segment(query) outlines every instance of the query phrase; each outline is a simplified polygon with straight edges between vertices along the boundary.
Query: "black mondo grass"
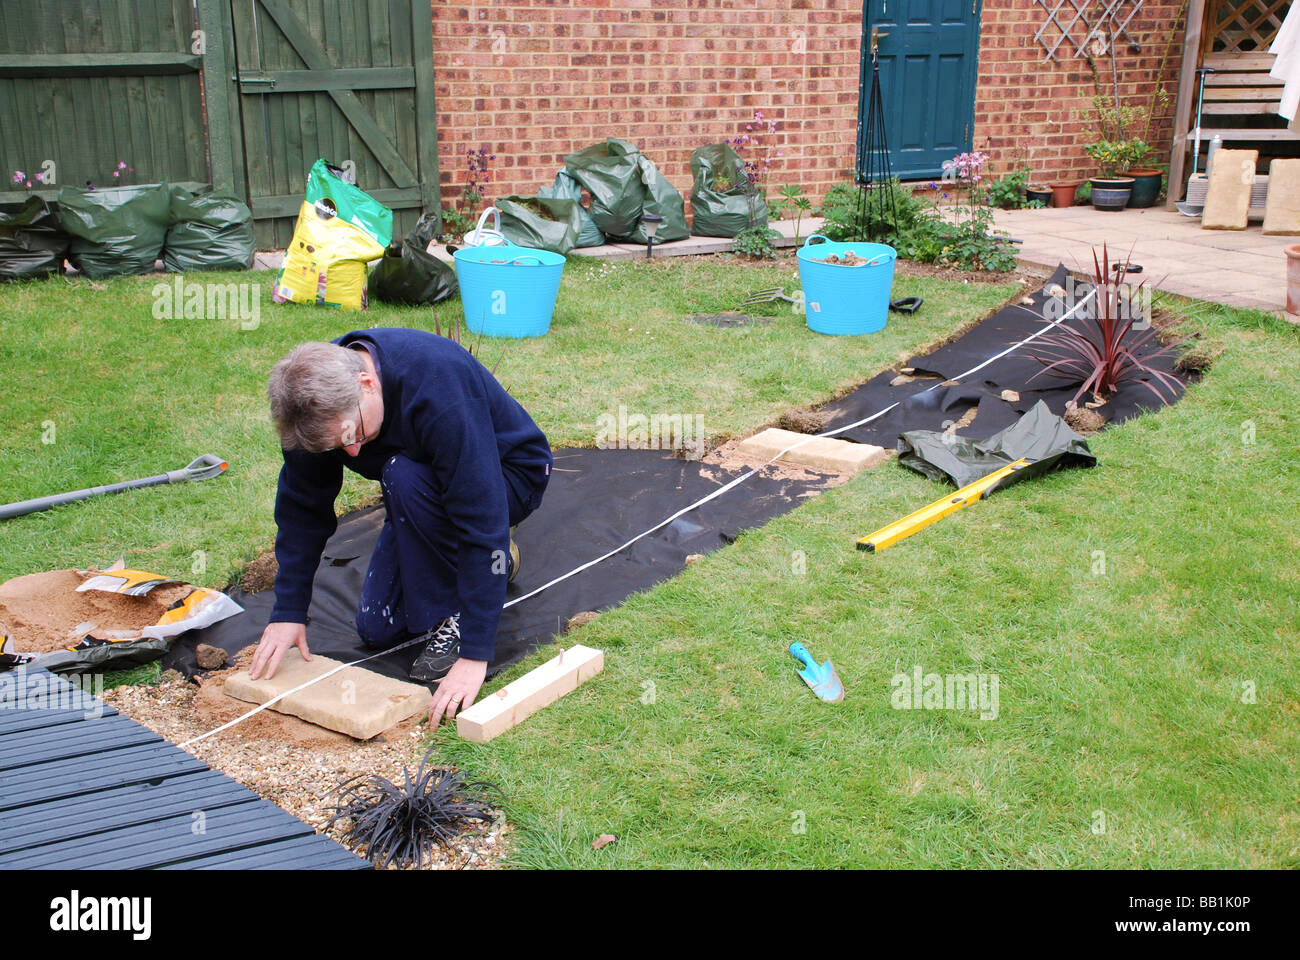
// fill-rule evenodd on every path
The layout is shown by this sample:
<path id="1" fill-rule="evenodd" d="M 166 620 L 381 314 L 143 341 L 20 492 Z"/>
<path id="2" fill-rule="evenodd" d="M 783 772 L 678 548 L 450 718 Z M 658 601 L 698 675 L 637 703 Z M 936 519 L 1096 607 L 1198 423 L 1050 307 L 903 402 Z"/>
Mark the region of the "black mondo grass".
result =
<path id="1" fill-rule="evenodd" d="M 358 776 L 342 783 L 333 791 L 341 797 L 325 825 L 327 829 L 342 820 L 351 820 L 342 838 L 355 849 L 364 848 L 366 856 L 378 867 L 423 867 L 426 854 L 435 843 L 445 846 L 461 834 L 471 829 L 469 821 L 493 821 L 495 817 L 491 796 L 501 797 L 499 789 L 491 783 L 464 780 L 460 772 L 452 768 L 430 766 L 431 752 L 423 758 L 413 778 L 409 767 L 403 767 L 403 782 L 399 784 L 380 776 Z"/>

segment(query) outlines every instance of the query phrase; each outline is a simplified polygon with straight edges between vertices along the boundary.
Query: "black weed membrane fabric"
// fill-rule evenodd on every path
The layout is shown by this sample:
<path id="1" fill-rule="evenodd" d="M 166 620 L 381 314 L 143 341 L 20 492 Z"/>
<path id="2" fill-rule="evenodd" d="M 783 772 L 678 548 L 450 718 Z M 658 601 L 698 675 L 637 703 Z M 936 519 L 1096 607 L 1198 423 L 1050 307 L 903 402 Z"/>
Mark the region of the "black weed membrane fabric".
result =
<path id="1" fill-rule="evenodd" d="M 1044 306 L 1051 284 L 1067 284 L 1063 265 L 1030 305 L 1007 305 L 953 342 L 908 364 L 933 376 L 890 387 L 897 374 L 887 371 L 826 408 L 826 431 L 863 419 L 899 401 L 888 414 L 836 436 L 894 449 L 904 431 L 943 430 L 978 407 L 976 418 L 957 434 L 982 441 L 1017 423 L 1041 401 L 1059 416 L 1078 388 L 1044 376 L 1028 382 L 1042 367 L 1024 346 L 955 384 L 944 384 L 1044 327 L 1052 315 Z M 740 475 L 657 451 L 582 449 L 556 452 L 553 474 L 541 508 L 517 527 L 522 569 L 506 596 L 517 598 L 610 551 Z M 575 613 L 608 609 L 682 571 L 687 555 L 709 552 L 790 509 L 816 490 L 818 482 L 777 479 L 761 473 L 602 562 L 503 611 L 490 675 L 521 659 L 533 649 L 552 640 Z M 325 550 L 316 578 L 307 639 L 312 652 L 347 662 L 373 654 L 358 641 L 354 620 L 364 574 L 384 519 L 382 506 L 345 516 Z M 198 671 L 194 650 L 201 641 L 233 653 L 259 640 L 274 599 L 271 589 L 250 595 L 237 588 L 230 593 L 247 613 L 180 637 L 162 662 L 190 677 Z M 1112 424 L 1162 405 L 1145 387 L 1130 382 L 1101 411 Z M 367 668 L 404 680 L 418 649 L 412 647 L 369 661 Z M 1069 452 L 1073 462 L 1087 460 L 1086 444 Z M 1173 356 L 1152 361 L 1161 370 L 1172 370 Z M 1000 399 L 1004 388 L 1019 392 L 1018 402 Z M 1025 424 L 1047 419 L 1041 407 Z"/>
<path id="2" fill-rule="evenodd" d="M 655 450 L 557 450 L 554 469 L 541 508 L 519 525 L 515 537 L 521 553 L 520 573 L 508 589 L 507 600 L 520 596 L 613 549 L 735 478 L 740 474 Z M 603 562 L 503 611 L 491 674 L 499 671 L 557 635 L 569 618 L 580 612 L 604 610 L 681 572 L 689 555 L 707 553 L 734 540 L 739 533 L 793 509 L 817 482 L 778 479 L 759 474 Z M 363 578 L 385 517 L 382 506 L 341 517 L 338 530 L 328 543 L 316 575 L 307 639 L 311 652 L 347 662 L 375 653 L 362 645 L 353 625 Z M 192 677 L 198 670 L 194 653 L 197 643 L 208 643 L 234 653 L 259 639 L 274 599 L 272 590 L 249 594 L 235 587 L 230 594 L 247 612 L 206 629 L 181 635 L 162 663 Z M 365 667 L 402 680 L 419 651 L 415 646 L 370 661 Z"/>
<path id="3" fill-rule="evenodd" d="M 1035 376 L 1044 366 L 1033 358 L 1035 340 L 966 377 L 962 375 L 1039 330 L 1061 313 L 1046 308 L 1051 285 L 1067 286 L 1067 268 L 1060 266 L 1042 290 L 1032 295 L 1033 305 L 1017 303 L 1005 306 L 959 338 L 925 356 L 911 359 L 906 365 L 927 376 L 891 387 L 898 375 L 892 372 L 882 373 L 844 397 L 820 409 L 828 416 L 823 431 L 830 431 L 865 418 L 898 402 L 898 406 L 871 422 L 834 435 L 841 438 L 896 449 L 901 433 L 916 430 L 943 430 L 960 421 L 973 406 L 979 409 L 971 424 L 954 431 L 962 437 L 985 438 L 1014 424 L 1041 400 L 1060 417 L 1078 388 L 1050 375 Z M 1111 425 L 1165 405 L 1141 381 L 1127 381 L 1100 411 Z M 1176 355 L 1167 355 L 1150 361 L 1153 368 L 1172 373 Z M 1002 400 L 1003 390 L 1017 391 L 1019 400 Z M 1171 398 L 1172 403 L 1182 396 L 1181 375 L 1176 375 L 1181 382 Z M 1161 348 L 1157 338 L 1148 345 L 1150 354 Z M 1169 396 L 1170 390 L 1157 383 L 1156 387 Z"/>

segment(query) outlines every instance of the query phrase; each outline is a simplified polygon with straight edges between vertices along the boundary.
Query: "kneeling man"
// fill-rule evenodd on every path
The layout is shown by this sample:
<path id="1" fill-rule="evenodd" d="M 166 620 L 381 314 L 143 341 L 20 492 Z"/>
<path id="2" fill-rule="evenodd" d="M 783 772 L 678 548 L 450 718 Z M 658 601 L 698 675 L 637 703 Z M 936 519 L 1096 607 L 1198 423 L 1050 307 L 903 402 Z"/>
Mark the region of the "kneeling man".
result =
<path id="1" fill-rule="evenodd" d="M 434 722 L 472 704 L 484 681 L 509 580 L 519 565 L 510 530 L 540 505 L 553 463 L 548 441 L 526 411 L 468 351 L 449 338 L 417 330 L 376 328 L 349 333 L 334 341 L 302 343 L 274 366 L 268 388 L 272 418 L 280 434 L 284 458 L 275 503 L 277 572 L 275 604 L 250 668 L 251 677 L 272 676 L 287 649 L 295 645 L 309 658 L 305 627 L 314 578 L 325 543 L 338 526 L 333 504 L 341 488 L 344 466 L 380 483 L 387 514 L 363 586 L 356 622 L 361 640 L 380 650 L 416 638 L 423 646 L 410 672 L 413 680 L 440 681 L 430 718 Z"/>

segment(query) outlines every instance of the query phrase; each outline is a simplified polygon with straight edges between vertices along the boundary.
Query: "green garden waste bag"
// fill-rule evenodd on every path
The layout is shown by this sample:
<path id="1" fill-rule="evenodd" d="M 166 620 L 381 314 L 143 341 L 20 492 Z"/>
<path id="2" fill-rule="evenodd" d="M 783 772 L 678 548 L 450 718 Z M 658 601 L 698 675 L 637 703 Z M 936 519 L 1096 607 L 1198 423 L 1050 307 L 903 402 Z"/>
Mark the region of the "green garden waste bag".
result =
<path id="1" fill-rule="evenodd" d="M 0 204 L 0 281 L 8 281 L 42 278 L 61 272 L 70 237 L 60 226 L 56 210 L 41 197 L 32 195 L 24 203 Z"/>
<path id="2" fill-rule="evenodd" d="M 578 205 L 580 228 L 576 246 L 580 248 L 604 245 L 605 238 L 586 208 L 581 205 L 582 193 L 582 186 L 562 170 L 557 174 L 552 188 L 543 188 L 538 191 L 538 196 L 572 200 Z"/>
<path id="3" fill-rule="evenodd" d="M 657 227 L 656 242 L 666 242 L 684 239 L 690 235 L 685 215 L 684 199 L 678 191 L 647 157 L 640 154 L 638 164 L 648 195 L 643 205 L 643 212 L 657 214 L 664 219 Z M 627 239 L 642 245 L 648 241 L 639 218 L 635 228 Z"/>
<path id="4" fill-rule="evenodd" d="M 576 246 L 582 227 L 581 215 L 584 211 L 578 201 L 537 196 L 533 197 L 510 196 L 494 202 L 501 213 L 501 233 L 512 243 L 519 246 L 542 249 L 565 255 Z"/>
<path id="5" fill-rule="evenodd" d="M 313 165 L 309 173 L 305 194 L 305 202 L 314 205 L 321 203 L 332 209 L 341 220 L 357 228 L 382 246 L 387 247 L 392 240 L 393 212 L 367 194 L 347 178 L 342 168 L 320 157 Z"/>
<path id="6" fill-rule="evenodd" d="M 691 154 L 693 186 L 690 198 L 693 212 L 693 234 L 699 236 L 732 238 L 751 226 L 750 198 L 747 194 L 748 179 L 742 158 L 726 143 L 718 143 L 697 147 Z M 764 229 L 767 224 L 767 206 L 761 198 L 754 198 L 754 225 Z"/>
<path id="7" fill-rule="evenodd" d="M 389 245 L 369 278 L 369 295 L 379 301 L 410 305 L 433 304 L 449 298 L 458 292 L 458 281 L 454 266 L 441 260 L 426 251 L 437 230 L 437 218 L 430 213 L 421 217 L 407 237 Z"/>
<path id="8" fill-rule="evenodd" d="M 106 276 L 145 273 L 151 271 L 162 250 L 168 226 L 171 197 L 168 183 L 91 190 L 68 186 L 62 187 L 59 197 L 59 219 L 61 227 L 72 236 L 68 257 L 73 266 L 92 279 Z"/>
<path id="9" fill-rule="evenodd" d="M 644 157 L 635 145 L 616 138 L 609 139 L 566 157 L 564 172 L 588 191 L 592 197 L 590 213 L 596 225 L 609 239 L 644 243 L 646 238 L 639 222 L 644 211 L 664 217 L 656 236 L 664 241 L 682 239 L 689 235 L 686 224 L 683 198 L 648 158 Z"/>
<path id="10" fill-rule="evenodd" d="M 187 272 L 205 270 L 245 270 L 252 267 L 255 252 L 253 218 L 250 209 L 243 203 L 225 192 L 210 192 L 205 184 L 197 191 L 187 188 L 191 185 L 173 184 L 171 188 L 170 218 L 171 222 L 165 237 L 163 255 L 165 269 L 172 272 Z"/>

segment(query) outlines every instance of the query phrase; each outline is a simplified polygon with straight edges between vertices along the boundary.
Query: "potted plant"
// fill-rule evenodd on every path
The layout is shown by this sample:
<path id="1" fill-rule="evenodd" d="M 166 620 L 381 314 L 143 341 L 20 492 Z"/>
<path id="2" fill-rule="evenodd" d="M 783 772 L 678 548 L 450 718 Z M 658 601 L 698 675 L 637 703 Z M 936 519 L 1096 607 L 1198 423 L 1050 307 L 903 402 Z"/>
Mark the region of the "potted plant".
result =
<path id="1" fill-rule="evenodd" d="M 1092 202 L 1095 209 L 1106 211 L 1122 210 L 1127 205 L 1133 185 L 1133 178 L 1123 174 L 1121 169 L 1126 168 L 1131 151 L 1128 141 L 1115 141 L 1103 139 L 1087 145 L 1084 150 L 1102 169 L 1102 175 L 1090 178 Z"/>
<path id="2" fill-rule="evenodd" d="M 1146 166 L 1153 149 L 1145 140 L 1138 139 L 1127 141 L 1125 174 L 1135 180 L 1127 206 L 1134 208 L 1144 208 L 1153 206 L 1157 202 L 1163 182 L 1163 172 L 1157 168 Z"/>

